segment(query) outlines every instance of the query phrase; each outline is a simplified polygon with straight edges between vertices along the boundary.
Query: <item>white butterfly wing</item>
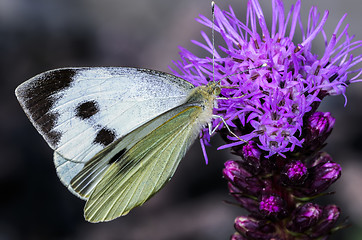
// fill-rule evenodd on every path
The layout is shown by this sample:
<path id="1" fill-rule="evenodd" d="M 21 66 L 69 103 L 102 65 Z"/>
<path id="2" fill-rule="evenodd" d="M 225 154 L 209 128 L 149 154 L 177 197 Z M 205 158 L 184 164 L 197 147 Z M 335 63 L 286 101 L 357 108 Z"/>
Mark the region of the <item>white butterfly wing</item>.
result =
<path id="1" fill-rule="evenodd" d="M 16 96 L 28 117 L 47 142 L 51 148 L 55 150 L 54 159 L 58 174 L 63 183 L 69 188 L 70 181 L 83 167 L 86 162 L 108 145 L 160 114 L 169 110 L 183 103 L 194 86 L 183 80 L 172 75 L 152 70 L 131 68 L 66 68 L 49 71 L 38 75 L 20 85 L 16 90 Z"/>
<path id="2" fill-rule="evenodd" d="M 62 183 L 67 187 L 69 191 L 78 197 L 84 200 L 87 200 L 87 197 L 83 196 L 78 193 L 71 187 L 70 183 L 73 178 L 82 170 L 85 164 L 85 163 L 74 162 L 61 156 L 60 154 L 55 151 L 54 152 L 54 163 L 56 170 L 58 176 Z"/>

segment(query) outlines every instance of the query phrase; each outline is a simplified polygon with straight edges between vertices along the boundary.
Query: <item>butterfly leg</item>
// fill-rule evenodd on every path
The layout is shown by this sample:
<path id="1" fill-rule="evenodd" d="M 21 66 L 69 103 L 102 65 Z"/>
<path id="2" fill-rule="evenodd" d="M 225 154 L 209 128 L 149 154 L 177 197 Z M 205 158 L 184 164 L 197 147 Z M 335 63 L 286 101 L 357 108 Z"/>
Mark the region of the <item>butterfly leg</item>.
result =
<path id="1" fill-rule="evenodd" d="M 224 124 L 227 129 L 231 135 L 235 137 L 241 141 L 246 142 L 244 143 L 248 142 L 242 139 L 233 132 L 232 132 L 230 128 L 223 117 L 218 115 L 213 115 L 213 118 L 217 118 L 221 119 L 221 120 Z M 219 126 L 220 126 L 221 122 L 219 122 L 216 127 L 212 130 L 210 136 L 214 133 Z M 210 127 L 211 123 L 209 126 L 209 134 L 210 132 Z"/>
<path id="2" fill-rule="evenodd" d="M 221 124 L 221 122 L 219 122 L 213 130 L 212 125 L 211 123 L 208 123 L 209 135 L 211 136 L 218 128 Z M 214 118 L 214 115 L 213 116 Z"/>

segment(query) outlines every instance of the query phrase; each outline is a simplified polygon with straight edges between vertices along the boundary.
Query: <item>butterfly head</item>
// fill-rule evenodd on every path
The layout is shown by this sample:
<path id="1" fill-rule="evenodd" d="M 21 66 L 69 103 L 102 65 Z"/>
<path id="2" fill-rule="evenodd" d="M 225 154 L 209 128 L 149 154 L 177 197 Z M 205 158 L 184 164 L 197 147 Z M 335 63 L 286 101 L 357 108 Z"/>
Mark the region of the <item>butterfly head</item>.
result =
<path id="1" fill-rule="evenodd" d="M 220 82 L 218 81 L 213 81 L 209 82 L 206 86 L 205 91 L 206 89 L 207 93 L 213 96 L 217 96 L 221 93 L 221 89 Z"/>

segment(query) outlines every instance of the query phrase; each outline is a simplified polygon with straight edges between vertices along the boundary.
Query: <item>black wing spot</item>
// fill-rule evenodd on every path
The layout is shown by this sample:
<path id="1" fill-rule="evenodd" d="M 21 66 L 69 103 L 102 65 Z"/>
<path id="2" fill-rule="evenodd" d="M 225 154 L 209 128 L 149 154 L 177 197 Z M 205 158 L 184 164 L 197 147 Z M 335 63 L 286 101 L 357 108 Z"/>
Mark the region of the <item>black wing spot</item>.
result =
<path id="1" fill-rule="evenodd" d="M 52 95 L 70 87 L 71 82 L 76 74 L 76 70 L 72 69 L 61 69 L 47 72 L 40 74 L 38 78 L 32 85 L 28 87 L 24 93 L 25 104 L 28 109 L 32 112 L 36 111 L 40 106 L 44 107 L 44 111 L 48 111 L 53 104 Z M 51 102 L 45 102 L 49 100 Z"/>
<path id="2" fill-rule="evenodd" d="M 50 111 L 57 99 L 54 94 L 66 89 L 70 87 L 72 81 L 76 73 L 76 69 L 61 69 L 59 70 L 55 70 L 43 73 L 33 78 L 29 83 L 19 90 L 18 95 L 20 99 L 22 99 L 24 105 L 23 107 L 29 111 L 29 118 L 30 118 L 39 125 L 40 129 L 50 143 L 54 146 L 58 144 L 61 137 L 61 133 L 52 129 L 54 128 L 59 114 Z"/>
<path id="3" fill-rule="evenodd" d="M 108 163 L 109 165 L 115 162 L 121 158 L 122 156 L 126 151 L 126 149 L 123 149 L 120 151 L 111 158 Z"/>
<path id="4" fill-rule="evenodd" d="M 76 116 L 84 120 L 89 118 L 96 114 L 99 110 L 99 107 L 96 101 L 87 101 L 78 105 L 75 110 L 76 112 Z"/>
<path id="5" fill-rule="evenodd" d="M 97 135 L 93 142 L 96 143 L 100 144 L 104 146 L 106 146 L 113 142 L 115 139 L 116 135 L 114 131 L 110 129 L 106 128 L 102 128 L 97 134 Z"/>

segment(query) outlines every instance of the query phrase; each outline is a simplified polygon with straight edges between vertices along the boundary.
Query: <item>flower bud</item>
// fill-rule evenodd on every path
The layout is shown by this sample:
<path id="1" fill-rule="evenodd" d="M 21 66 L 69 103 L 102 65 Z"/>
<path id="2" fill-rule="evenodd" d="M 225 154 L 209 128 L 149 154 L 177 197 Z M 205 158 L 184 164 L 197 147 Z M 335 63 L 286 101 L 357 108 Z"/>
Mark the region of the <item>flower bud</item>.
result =
<path id="1" fill-rule="evenodd" d="M 263 195 L 259 205 L 259 209 L 262 214 L 266 216 L 271 216 L 275 217 L 280 216 L 284 216 L 286 212 L 285 203 L 285 201 L 279 196 L 275 194 L 271 194 L 273 195 Z"/>
<path id="2" fill-rule="evenodd" d="M 328 153 L 324 152 L 319 152 L 314 158 L 311 162 L 309 167 L 314 167 L 321 163 L 325 163 L 329 161 L 332 161 L 333 160 L 331 156 Z"/>
<path id="3" fill-rule="evenodd" d="M 236 161 L 228 161 L 224 163 L 225 167 L 223 170 L 223 174 L 224 176 L 227 180 L 238 188 L 241 193 L 252 195 L 256 195 L 260 192 L 263 187 L 261 182 L 258 178 L 253 176 L 248 171 L 244 169 L 241 163 Z"/>
<path id="4" fill-rule="evenodd" d="M 234 227 L 241 235 L 246 236 L 249 240 L 249 238 L 254 239 L 270 239 L 277 234 L 275 234 L 275 227 L 269 223 L 264 222 L 266 221 L 261 220 L 257 220 L 251 217 L 241 216 L 235 219 Z"/>
<path id="5" fill-rule="evenodd" d="M 248 239 L 241 235 L 237 232 L 236 232 L 231 236 L 230 240 L 248 240 Z"/>
<path id="6" fill-rule="evenodd" d="M 314 159 L 311 165 L 313 166 L 308 169 L 308 176 L 303 185 L 297 190 L 292 193 L 299 197 L 314 196 L 323 192 L 340 177 L 341 173 L 341 169 L 340 165 L 332 161 L 332 159 L 329 155 L 325 153 L 321 153 Z"/>
<path id="7" fill-rule="evenodd" d="M 328 162 L 321 163 L 311 169 L 310 173 L 313 178 L 312 179 L 311 183 L 308 188 L 309 188 L 309 193 L 313 195 L 316 194 L 320 193 L 324 191 L 340 177 L 341 173 L 341 169 L 340 165 L 332 161 L 328 161 Z"/>
<path id="8" fill-rule="evenodd" d="M 225 168 L 223 170 L 223 174 L 225 178 L 229 181 L 233 183 L 235 179 L 235 177 L 239 177 L 239 178 L 244 176 L 246 177 L 250 177 L 251 175 L 250 173 L 243 169 L 242 165 L 238 162 L 229 160 L 231 161 L 226 161 L 224 164 Z"/>
<path id="9" fill-rule="evenodd" d="M 318 237 L 323 235 L 327 235 L 335 225 L 340 215 L 340 209 L 335 205 L 328 205 L 324 207 L 323 212 L 321 218 L 319 222 L 314 229 L 312 236 L 314 237 Z"/>
<path id="10" fill-rule="evenodd" d="M 322 215 L 322 210 L 320 206 L 316 204 L 310 203 L 308 203 L 301 206 L 296 209 L 295 210 L 292 215 L 293 215 L 291 222 L 288 226 L 288 229 L 295 232 L 304 232 L 312 227 L 316 226 L 315 225 L 321 217 Z"/>
<path id="11" fill-rule="evenodd" d="M 287 163 L 281 173 L 281 178 L 283 183 L 289 185 L 295 186 L 303 184 L 308 175 L 307 168 L 302 162 L 298 161 Z"/>
<path id="12" fill-rule="evenodd" d="M 245 169 L 256 174 L 260 171 L 261 161 L 261 151 L 260 149 L 254 141 L 250 140 L 246 144 L 238 146 L 232 147 L 232 153 L 236 155 L 241 156 L 241 160 L 240 161 Z"/>
<path id="13" fill-rule="evenodd" d="M 260 160 L 261 152 L 254 141 L 248 141 L 248 143 L 243 146 L 242 149 L 242 154 L 243 158 L 248 165 L 254 168 L 255 171 L 259 169 L 260 167 Z"/>
<path id="14" fill-rule="evenodd" d="M 327 138 L 331 132 L 333 128 L 335 122 L 335 118 L 333 118 L 329 112 L 324 113 L 322 112 L 314 112 L 308 119 L 306 125 L 306 131 L 305 144 L 311 148 L 313 150 L 320 148 Z"/>
<path id="15" fill-rule="evenodd" d="M 250 212 L 254 213 L 258 213 L 259 211 L 259 202 L 251 198 L 244 195 L 239 189 L 229 182 L 228 185 L 229 191 L 241 206 Z"/>

